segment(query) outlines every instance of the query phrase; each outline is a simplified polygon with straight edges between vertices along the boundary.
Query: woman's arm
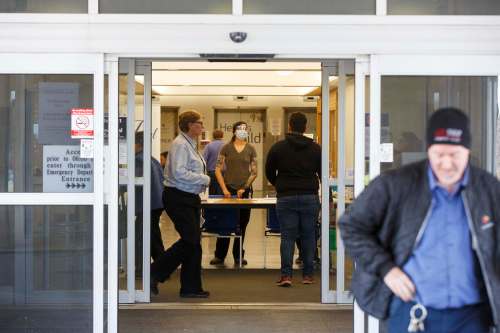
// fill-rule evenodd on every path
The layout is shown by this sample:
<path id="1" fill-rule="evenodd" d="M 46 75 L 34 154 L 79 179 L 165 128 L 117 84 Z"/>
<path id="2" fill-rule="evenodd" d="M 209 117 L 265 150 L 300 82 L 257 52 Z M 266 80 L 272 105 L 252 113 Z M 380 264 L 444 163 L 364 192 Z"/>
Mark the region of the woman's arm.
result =
<path id="1" fill-rule="evenodd" d="M 223 192 L 225 197 L 230 197 L 231 195 L 226 186 L 225 183 L 222 173 L 222 169 L 224 165 L 225 159 L 225 155 L 221 153 L 219 153 L 218 158 L 216 164 L 215 175 L 218 183 Z"/>

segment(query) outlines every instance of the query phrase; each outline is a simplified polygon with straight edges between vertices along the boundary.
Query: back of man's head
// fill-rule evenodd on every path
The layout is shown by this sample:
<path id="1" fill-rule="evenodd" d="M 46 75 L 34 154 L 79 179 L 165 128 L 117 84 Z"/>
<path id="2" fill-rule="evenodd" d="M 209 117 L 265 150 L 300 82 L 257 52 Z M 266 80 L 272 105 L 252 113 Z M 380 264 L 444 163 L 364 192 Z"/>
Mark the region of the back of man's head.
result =
<path id="1" fill-rule="evenodd" d="M 217 129 L 215 130 L 214 130 L 212 135 L 214 140 L 218 140 L 223 138 L 224 132 L 222 130 L 218 129 Z"/>
<path id="2" fill-rule="evenodd" d="M 307 123 L 307 119 L 305 115 L 303 113 L 299 112 L 295 112 L 290 116 L 289 125 L 290 129 L 292 132 L 303 133 L 305 132 Z"/>
<path id="3" fill-rule="evenodd" d="M 138 145 L 143 146 L 144 142 L 144 133 L 142 132 L 136 132 L 135 135 L 135 144 Z"/>

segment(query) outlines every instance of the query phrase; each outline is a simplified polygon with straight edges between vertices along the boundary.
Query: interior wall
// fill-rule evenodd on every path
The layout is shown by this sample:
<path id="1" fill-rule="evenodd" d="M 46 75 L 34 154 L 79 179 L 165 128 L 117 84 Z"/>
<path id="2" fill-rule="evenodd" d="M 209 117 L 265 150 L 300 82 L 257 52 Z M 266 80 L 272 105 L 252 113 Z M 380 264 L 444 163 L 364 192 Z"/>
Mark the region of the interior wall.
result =
<path id="1" fill-rule="evenodd" d="M 201 113 L 204 122 L 204 126 L 207 132 L 207 136 L 211 139 L 212 132 L 215 126 L 214 121 L 215 116 L 214 109 L 221 108 L 267 108 L 267 119 L 268 123 L 266 127 L 270 128 L 269 123 L 274 119 L 279 119 L 283 124 L 284 111 L 283 107 L 315 107 L 315 101 L 305 103 L 302 96 L 248 96 L 248 101 L 235 101 L 232 96 L 160 96 L 160 102 L 162 106 L 174 106 L 179 107 L 179 114 L 188 109 L 195 109 Z M 282 135 L 284 130 L 282 127 Z"/>

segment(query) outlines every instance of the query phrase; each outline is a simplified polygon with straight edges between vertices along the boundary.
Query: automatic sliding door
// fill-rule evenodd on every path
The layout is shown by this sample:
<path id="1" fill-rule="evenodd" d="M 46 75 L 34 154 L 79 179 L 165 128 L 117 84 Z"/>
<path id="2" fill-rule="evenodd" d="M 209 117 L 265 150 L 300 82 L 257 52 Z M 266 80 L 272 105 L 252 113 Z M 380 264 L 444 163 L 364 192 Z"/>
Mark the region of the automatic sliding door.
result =
<path id="1" fill-rule="evenodd" d="M 151 145 L 151 63 L 141 63 L 134 60 L 121 60 L 120 64 L 119 89 L 120 93 L 119 100 L 119 221 L 119 278 L 120 302 L 132 303 L 137 302 L 149 302 L 150 241 L 149 237 L 142 237 L 150 234 L 150 181 Z M 142 136 L 144 142 L 141 149 L 135 140 Z"/>
<path id="2" fill-rule="evenodd" d="M 355 95 L 357 79 L 359 84 L 364 84 L 364 75 L 359 78 L 355 77 L 355 67 L 354 60 L 340 60 L 323 63 L 322 78 L 323 76 L 321 103 L 322 135 L 323 156 L 322 195 L 322 298 L 322 302 L 351 303 L 352 299 L 349 292 L 353 269 L 353 262 L 346 254 L 338 230 L 336 222 L 353 199 L 355 182 L 363 183 L 363 171 L 355 173 L 356 165 L 360 165 L 363 170 L 365 159 L 362 151 L 361 153 L 362 162 L 355 165 L 355 128 L 364 128 L 364 118 L 357 121 L 361 123 L 356 126 L 355 107 L 357 103 L 360 112 L 364 113 L 364 94 L 359 97 L 360 101 L 356 102 Z"/>

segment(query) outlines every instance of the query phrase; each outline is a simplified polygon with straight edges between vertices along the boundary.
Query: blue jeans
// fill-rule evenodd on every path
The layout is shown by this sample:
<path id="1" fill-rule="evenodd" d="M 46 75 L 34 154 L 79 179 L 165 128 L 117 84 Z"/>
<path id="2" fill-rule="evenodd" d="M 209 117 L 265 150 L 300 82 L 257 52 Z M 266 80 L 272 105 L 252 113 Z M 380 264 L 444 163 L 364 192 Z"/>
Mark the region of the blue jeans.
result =
<path id="1" fill-rule="evenodd" d="M 466 306 L 460 308 L 439 310 L 427 307 L 428 315 L 424 322 L 425 329 L 424 333 L 488 333 L 491 320 L 491 312 L 487 303 L 481 303 L 481 304 Z M 390 316 L 388 322 L 388 333 L 396 333 L 407 332 L 410 321 L 410 311 L 415 302 L 410 302 L 406 303 L 394 296 L 390 309 Z"/>
<path id="2" fill-rule="evenodd" d="M 295 242 L 298 236 L 301 241 L 302 248 L 303 270 L 303 275 L 311 276 L 313 272 L 313 263 L 316 244 L 315 231 L 316 222 L 318 218 L 319 208 L 319 199 L 318 195 L 293 195 L 293 196 L 278 197 L 276 209 L 278 219 L 280 224 L 281 236 L 281 244 L 280 248 L 281 260 L 281 276 L 292 276 L 293 255 Z"/>

